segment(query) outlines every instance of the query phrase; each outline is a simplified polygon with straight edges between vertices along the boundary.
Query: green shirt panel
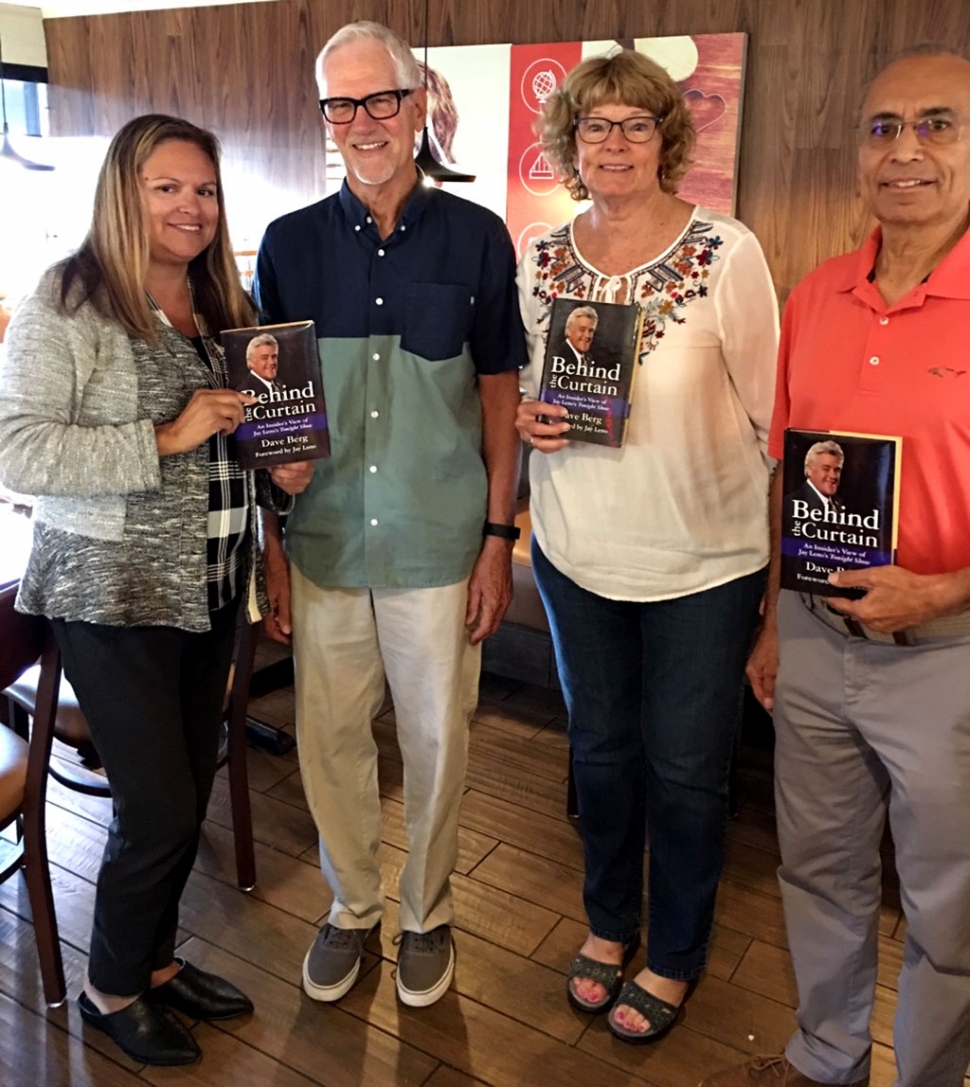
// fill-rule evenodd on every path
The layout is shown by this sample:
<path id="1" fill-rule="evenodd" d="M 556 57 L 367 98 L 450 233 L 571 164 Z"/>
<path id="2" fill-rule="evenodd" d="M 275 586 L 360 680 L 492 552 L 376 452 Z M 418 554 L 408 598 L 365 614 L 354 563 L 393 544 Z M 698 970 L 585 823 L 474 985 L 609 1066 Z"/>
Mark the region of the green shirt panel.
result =
<path id="1" fill-rule="evenodd" d="M 402 349 L 400 336 L 383 335 L 366 338 L 321 338 L 318 342 L 331 443 L 331 458 L 317 462 L 312 483 L 297 499 L 286 532 L 288 555 L 304 575 L 321 587 L 420 588 L 454 584 L 468 576 L 480 550 L 487 503 L 487 480 L 481 445 L 481 405 L 474 364 L 466 343 L 458 356 L 433 362 Z"/>

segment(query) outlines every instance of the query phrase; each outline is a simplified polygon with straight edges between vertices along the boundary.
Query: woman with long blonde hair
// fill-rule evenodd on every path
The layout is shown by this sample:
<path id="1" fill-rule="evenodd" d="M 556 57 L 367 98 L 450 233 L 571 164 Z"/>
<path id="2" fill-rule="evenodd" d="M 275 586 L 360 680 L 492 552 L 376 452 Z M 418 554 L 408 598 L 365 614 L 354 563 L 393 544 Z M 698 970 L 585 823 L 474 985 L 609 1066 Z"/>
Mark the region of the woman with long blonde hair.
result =
<path id="1" fill-rule="evenodd" d="M 225 362 L 215 337 L 222 328 L 253 323 L 253 308 L 238 283 L 225 218 L 217 141 L 212 134 L 178 118 L 150 114 L 130 121 L 114 136 L 99 177 L 90 232 L 76 254 L 50 270 L 16 312 L 6 338 L 7 359 L 0 381 L 0 477 L 7 486 L 35 496 L 33 545 L 16 604 L 21 611 L 48 617 L 110 783 L 115 811 L 98 880 L 87 979 L 78 1000 L 84 1021 L 109 1035 L 131 1059 L 150 1065 L 182 1064 L 198 1059 L 200 1047 L 171 1009 L 194 1019 L 222 1019 L 252 1011 L 250 1000 L 234 986 L 175 957 L 179 901 L 194 860 L 215 771 L 222 710 L 238 613 L 245 600 L 262 598 L 254 523 L 255 481 L 236 461 L 233 435 L 251 398 L 226 388 Z M 278 481 L 297 487 L 284 471 Z"/>

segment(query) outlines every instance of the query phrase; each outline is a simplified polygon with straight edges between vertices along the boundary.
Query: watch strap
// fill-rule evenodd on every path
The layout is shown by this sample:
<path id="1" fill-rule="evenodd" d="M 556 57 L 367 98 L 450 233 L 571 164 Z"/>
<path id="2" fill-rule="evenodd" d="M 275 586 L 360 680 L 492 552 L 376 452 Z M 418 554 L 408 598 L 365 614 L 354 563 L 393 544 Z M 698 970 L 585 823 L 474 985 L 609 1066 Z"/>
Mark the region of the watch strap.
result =
<path id="1" fill-rule="evenodd" d="M 502 524 L 486 521 L 483 527 L 483 536 L 496 536 L 508 540 L 515 541 L 519 539 L 521 532 L 520 528 L 515 525 Z"/>

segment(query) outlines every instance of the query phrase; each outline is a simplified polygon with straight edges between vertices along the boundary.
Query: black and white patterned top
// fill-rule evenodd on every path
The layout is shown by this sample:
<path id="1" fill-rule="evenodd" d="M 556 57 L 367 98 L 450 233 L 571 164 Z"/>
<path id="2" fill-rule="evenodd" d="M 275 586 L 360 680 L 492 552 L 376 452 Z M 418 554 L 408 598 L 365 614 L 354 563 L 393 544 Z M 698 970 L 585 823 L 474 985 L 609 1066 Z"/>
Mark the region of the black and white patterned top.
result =
<path id="1" fill-rule="evenodd" d="M 247 553 L 248 499 L 246 473 L 239 466 L 235 435 L 216 433 L 209 438 L 209 511 L 207 533 L 207 582 L 210 611 L 216 611 L 237 597 L 246 565 Z M 225 364 L 221 351 L 209 350 L 212 346 L 202 335 L 191 340 L 200 357 L 218 377 L 219 384 L 224 387 L 226 382 Z"/>
<path id="2" fill-rule="evenodd" d="M 208 439 L 209 465 L 209 508 L 207 526 L 207 589 L 210 611 L 216 611 L 236 598 L 246 566 L 246 548 L 249 504 L 246 473 L 239 466 L 235 436 L 217 432 Z M 212 388 L 229 387 L 223 351 L 208 335 L 200 315 L 193 311 L 193 317 L 200 335 L 190 338 L 195 350 L 206 367 Z M 171 322 L 149 293 L 149 304 L 163 324 L 171 328 Z"/>

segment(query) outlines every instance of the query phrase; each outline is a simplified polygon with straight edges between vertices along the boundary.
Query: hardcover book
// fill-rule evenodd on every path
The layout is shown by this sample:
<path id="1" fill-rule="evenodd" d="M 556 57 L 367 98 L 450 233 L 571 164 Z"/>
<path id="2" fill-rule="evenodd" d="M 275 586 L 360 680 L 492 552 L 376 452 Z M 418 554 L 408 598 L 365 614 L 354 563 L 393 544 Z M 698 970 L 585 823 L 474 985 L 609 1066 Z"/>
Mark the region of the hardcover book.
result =
<path id="1" fill-rule="evenodd" d="M 568 440 L 621 447 L 625 437 L 639 353 L 639 343 L 643 316 L 640 306 L 557 298 L 553 301 L 539 396 L 540 401 L 564 406 L 569 412 L 570 429 L 564 435 Z M 539 416 L 543 422 L 560 421 Z"/>
<path id="2" fill-rule="evenodd" d="M 225 330 L 221 334 L 231 388 L 254 396 L 259 403 L 246 406 L 244 421 L 235 432 L 240 464 L 245 470 L 298 461 L 330 457 L 330 444 L 325 403 L 314 324 L 311 320 L 286 324 Z"/>
<path id="3" fill-rule="evenodd" d="M 822 596 L 861 597 L 864 590 L 838 588 L 827 583 L 830 572 L 890 564 L 895 561 L 898 535 L 898 509 L 902 438 L 833 431 L 809 431 L 790 428 L 785 432 L 781 554 L 781 587 Z"/>

